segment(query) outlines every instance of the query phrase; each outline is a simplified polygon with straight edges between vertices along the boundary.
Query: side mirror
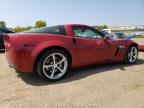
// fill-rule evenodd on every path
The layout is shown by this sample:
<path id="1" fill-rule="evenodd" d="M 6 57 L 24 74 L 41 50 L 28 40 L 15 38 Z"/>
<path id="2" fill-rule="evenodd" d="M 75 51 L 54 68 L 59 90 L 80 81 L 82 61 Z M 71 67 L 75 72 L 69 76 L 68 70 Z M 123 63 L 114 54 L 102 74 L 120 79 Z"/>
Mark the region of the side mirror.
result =
<path id="1" fill-rule="evenodd" d="M 104 39 L 104 41 L 106 41 L 110 39 L 110 37 L 109 36 L 105 36 Z"/>

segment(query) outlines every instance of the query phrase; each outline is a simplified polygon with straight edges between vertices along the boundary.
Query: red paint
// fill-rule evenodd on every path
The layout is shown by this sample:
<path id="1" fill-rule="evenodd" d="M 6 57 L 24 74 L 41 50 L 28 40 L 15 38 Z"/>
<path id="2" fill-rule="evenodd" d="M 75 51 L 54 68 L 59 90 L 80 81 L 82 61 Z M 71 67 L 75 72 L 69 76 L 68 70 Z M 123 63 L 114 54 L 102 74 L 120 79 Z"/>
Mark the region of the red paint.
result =
<path id="1" fill-rule="evenodd" d="M 144 52 L 144 43 L 143 45 L 139 45 L 139 51 Z"/>
<path id="2" fill-rule="evenodd" d="M 47 48 L 58 46 L 59 47 L 65 48 L 70 54 L 72 58 L 72 68 L 75 67 L 79 67 L 85 65 L 103 63 L 107 63 L 113 61 L 123 61 L 124 59 L 125 54 L 128 48 L 133 44 L 135 44 L 136 43 L 130 40 L 115 40 L 109 39 L 105 41 L 105 39 L 90 39 L 86 38 L 74 37 L 74 35 L 71 26 L 85 26 L 83 25 L 74 24 L 72 25 L 65 25 L 65 28 L 67 32 L 67 36 L 63 36 L 46 34 L 30 34 L 26 33 L 16 34 L 9 34 L 5 35 L 4 39 L 5 41 L 5 49 L 6 55 L 8 62 L 14 66 L 17 70 L 24 72 L 32 73 L 33 71 L 34 65 L 38 56 L 41 52 Z M 126 47 L 118 50 L 119 45 L 120 46 Z M 76 43 L 73 42 L 73 39 L 75 39 Z"/>

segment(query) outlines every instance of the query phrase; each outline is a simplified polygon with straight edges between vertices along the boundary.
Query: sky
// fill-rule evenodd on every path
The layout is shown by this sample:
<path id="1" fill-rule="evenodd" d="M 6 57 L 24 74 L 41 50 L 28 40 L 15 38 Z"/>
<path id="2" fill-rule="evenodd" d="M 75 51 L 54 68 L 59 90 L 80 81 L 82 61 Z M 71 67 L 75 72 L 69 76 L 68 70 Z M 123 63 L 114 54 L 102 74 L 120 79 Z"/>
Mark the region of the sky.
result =
<path id="1" fill-rule="evenodd" d="M 107 25 L 119 26 L 126 25 L 144 25 L 144 0 L 0 0 L 0 20 L 4 20 L 6 22 L 7 26 L 7 27 L 26 26 L 30 25 L 33 26 L 37 20 L 44 20 L 46 21 L 48 26 L 54 25 L 65 24 L 85 24 L 93 26 L 106 24 Z"/>

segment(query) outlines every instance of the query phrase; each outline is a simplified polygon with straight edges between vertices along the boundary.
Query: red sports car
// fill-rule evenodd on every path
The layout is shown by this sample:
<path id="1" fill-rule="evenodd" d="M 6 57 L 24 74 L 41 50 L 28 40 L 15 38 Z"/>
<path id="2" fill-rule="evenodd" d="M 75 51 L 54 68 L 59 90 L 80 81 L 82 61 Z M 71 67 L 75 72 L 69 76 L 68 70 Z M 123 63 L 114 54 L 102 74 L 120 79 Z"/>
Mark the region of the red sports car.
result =
<path id="1" fill-rule="evenodd" d="M 23 72 L 31 73 L 35 72 L 41 77 L 46 79 L 50 81 L 56 81 L 63 78 L 66 74 L 70 68 L 78 67 L 83 66 L 94 64 L 116 62 L 120 62 L 122 61 L 126 63 L 132 64 L 136 62 L 138 58 L 138 44 L 131 40 L 122 39 L 116 40 L 113 39 L 108 36 L 106 36 L 100 32 L 93 28 L 89 26 L 77 24 L 70 24 L 68 25 L 63 25 L 48 27 L 41 28 L 28 31 L 22 33 L 14 34 L 6 34 L 4 38 L 5 42 L 5 50 L 7 59 L 10 65 L 11 65 L 17 70 Z"/>

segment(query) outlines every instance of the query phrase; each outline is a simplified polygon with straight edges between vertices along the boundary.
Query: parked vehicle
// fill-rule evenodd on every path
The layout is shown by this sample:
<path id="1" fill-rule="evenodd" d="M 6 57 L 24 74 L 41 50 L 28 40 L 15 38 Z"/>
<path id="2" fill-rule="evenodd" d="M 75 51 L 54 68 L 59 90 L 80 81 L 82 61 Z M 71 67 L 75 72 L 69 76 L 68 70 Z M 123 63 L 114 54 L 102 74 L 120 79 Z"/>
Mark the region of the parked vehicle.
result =
<path id="1" fill-rule="evenodd" d="M 104 31 L 110 34 L 111 34 L 112 30 L 111 32 L 111 29 L 103 29 L 100 31 Z"/>
<path id="2" fill-rule="evenodd" d="M 132 39 L 136 37 L 136 35 L 134 34 L 128 34 L 127 37 L 124 33 L 120 32 L 114 32 L 108 33 L 108 32 L 104 30 L 101 30 L 99 31 L 106 35 L 110 36 L 110 38 L 115 39 Z"/>
<path id="3" fill-rule="evenodd" d="M 100 32 L 104 34 L 106 36 L 108 36 L 113 39 L 119 39 L 116 37 L 118 36 L 112 33 L 113 32 L 110 33 L 104 30 L 100 30 Z"/>
<path id="4" fill-rule="evenodd" d="M 125 39 L 126 37 L 124 33 L 120 32 L 113 32 L 115 33 L 112 33 L 116 35 L 118 39 Z"/>
<path id="5" fill-rule="evenodd" d="M 116 35 L 118 39 L 132 39 L 136 37 L 136 34 L 127 34 L 127 35 L 122 32 L 114 32 L 116 33 L 112 33 Z"/>
<path id="6" fill-rule="evenodd" d="M 96 29 L 89 26 L 77 24 L 71 24 L 69 25 L 63 25 L 48 27 L 32 30 L 26 32 L 15 34 L 7 34 L 4 36 L 5 44 L 5 50 L 7 59 L 10 65 L 14 67 L 16 70 L 24 72 L 31 73 L 35 72 L 41 77 L 48 80 L 49 81 L 56 81 L 62 79 L 68 73 L 70 68 L 75 68 L 77 67 L 90 65 L 94 64 L 116 62 L 124 62 L 128 64 L 133 64 L 137 61 L 138 57 L 138 44 L 131 40 L 122 39 L 120 40 L 114 40 L 105 35 L 99 31 L 96 30 Z"/>
<path id="7" fill-rule="evenodd" d="M 4 49 L 4 45 L 3 34 L 11 33 L 15 33 L 14 32 L 9 30 L 5 28 L 0 28 L 0 50 Z"/>
<path id="8" fill-rule="evenodd" d="M 136 38 L 136 34 L 134 33 L 127 33 L 129 34 L 125 34 L 127 39 L 132 39 Z"/>

